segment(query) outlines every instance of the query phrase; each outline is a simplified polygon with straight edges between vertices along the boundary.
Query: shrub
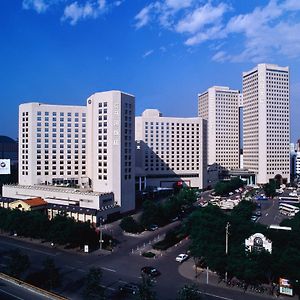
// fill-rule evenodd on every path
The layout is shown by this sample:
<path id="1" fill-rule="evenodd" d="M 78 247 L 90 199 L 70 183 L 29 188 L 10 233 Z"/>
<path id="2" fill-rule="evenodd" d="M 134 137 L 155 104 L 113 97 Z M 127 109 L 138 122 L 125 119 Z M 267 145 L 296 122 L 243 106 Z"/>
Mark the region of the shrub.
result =
<path id="1" fill-rule="evenodd" d="M 143 252 L 142 255 L 143 256 L 147 258 L 151 258 L 155 257 L 155 253 L 151 252 Z"/>
<path id="2" fill-rule="evenodd" d="M 184 238 L 187 236 L 181 232 L 180 228 L 179 228 L 172 230 L 168 231 L 164 239 L 164 240 L 158 242 L 153 245 L 153 249 L 160 250 L 166 250 L 179 242 Z"/>
<path id="3" fill-rule="evenodd" d="M 143 231 L 143 227 L 132 218 L 134 217 L 128 216 L 126 217 L 125 217 L 121 220 L 120 227 L 125 231 L 131 233 L 139 233 Z"/>

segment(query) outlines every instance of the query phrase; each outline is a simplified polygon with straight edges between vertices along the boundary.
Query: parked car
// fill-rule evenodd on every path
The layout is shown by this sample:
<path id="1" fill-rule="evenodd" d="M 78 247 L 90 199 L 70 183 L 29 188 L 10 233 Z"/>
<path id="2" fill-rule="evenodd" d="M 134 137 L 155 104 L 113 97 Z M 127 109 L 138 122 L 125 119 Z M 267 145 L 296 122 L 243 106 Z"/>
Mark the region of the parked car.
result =
<path id="1" fill-rule="evenodd" d="M 139 294 L 139 286 L 137 284 L 133 283 L 127 283 L 119 287 L 119 291 L 125 294 L 130 294 L 134 295 Z"/>
<path id="2" fill-rule="evenodd" d="M 260 210 L 256 211 L 255 210 L 254 215 L 260 217 L 262 214 Z"/>
<path id="3" fill-rule="evenodd" d="M 161 273 L 155 268 L 150 266 L 146 266 L 142 268 L 141 267 L 141 271 L 142 273 L 150 276 L 153 277 L 159 276 Z"/>
<path id="4" fill-rule="evenodd" d="M 254 215 L 252 216 L 251 217 L 251 221 L 256 222 L 258 218 L 259 217 Z"/>
<path id="5" fill-rule="evenodd" d="M 149 225 L 148 229 L 149 231 L 153 231 L 158 230 L 159 226 L 158 228 L 158 225 L 154 224 L 150 225 Z"/>
<path id="6" fill-rule="evenodd" d="M 179 254 L 176 258 L 175 260 L 178 262 L 182 263 L 183 262 L 189 258 L 189 255 L 187 254 Z"/>
<path id="7" fill-rule="evenodd" d="M 173 218 L 172 217 L 171 222 L 179 221 L 177 220 L 179 220 L 179 216 L 177 216 Z"/>

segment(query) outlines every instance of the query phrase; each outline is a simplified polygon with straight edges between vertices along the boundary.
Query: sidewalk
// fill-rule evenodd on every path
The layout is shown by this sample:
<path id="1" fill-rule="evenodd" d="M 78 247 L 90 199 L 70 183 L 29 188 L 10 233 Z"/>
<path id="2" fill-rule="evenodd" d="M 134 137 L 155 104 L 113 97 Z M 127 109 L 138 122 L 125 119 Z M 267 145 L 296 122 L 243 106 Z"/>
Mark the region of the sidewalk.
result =
<path id="1" fill-rule="evenodd" d="M 182 276 L 194 282 L 195 283 L 203 284 L 207 284 L 207 280 L 209 285 L 217 287 L 221 289 L 226 289 L 239 291 L 240 293 L 241 289 L 240 288 L 227 286 L 223 281 L 219 283 L 219 279 L 217 275 L 213 272 L 209 270 L 207 275 L 207 270 L 205 269 L 198 269 L 197 272 L 197 279 L 196 276 L 196 271 L 194 267 L 194 262 L 192 258 L 190 258 L 190 259 L 180 265 L 178 270 L 181 276 Z M 272 299 L 281 299 L 285 300 L 298 299 L 297 295 L 292 297 L 281 295 L 278 297 L 270 295 L 266 293 L 257 293 L 247 290 L 246 293 L 250 295 L 253 295 L 267 298 Z"/>

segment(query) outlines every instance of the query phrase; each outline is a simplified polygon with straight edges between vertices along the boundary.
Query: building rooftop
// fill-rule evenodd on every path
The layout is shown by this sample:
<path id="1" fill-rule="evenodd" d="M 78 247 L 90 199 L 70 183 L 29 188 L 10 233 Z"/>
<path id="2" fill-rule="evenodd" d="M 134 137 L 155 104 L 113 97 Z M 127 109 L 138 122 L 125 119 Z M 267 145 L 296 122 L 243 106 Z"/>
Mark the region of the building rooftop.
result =
<path id="1" fill-rule="evenodd" d="M 33 207 L 42 206 L 47 204 L 48 203 L 41 198 L 39 197 L 30 199 L 25 200 L 21 200 L 30 206 Z"/>
<path id="2" fill-rule="evenodd" d="M 110 194 L 112 193 L 99 192 L 95 192 L 89 189 L 80 189 L 67 187 L 63 187 L 47 185 L 25 185 L 9 184 L 11 185 L 7 185 L 11 188 L 22 188 L 30 190 L 41 190 L 46 191 L 63 193 L 74 194 L 87 195 L 94 196 L 98 196 Z"/>

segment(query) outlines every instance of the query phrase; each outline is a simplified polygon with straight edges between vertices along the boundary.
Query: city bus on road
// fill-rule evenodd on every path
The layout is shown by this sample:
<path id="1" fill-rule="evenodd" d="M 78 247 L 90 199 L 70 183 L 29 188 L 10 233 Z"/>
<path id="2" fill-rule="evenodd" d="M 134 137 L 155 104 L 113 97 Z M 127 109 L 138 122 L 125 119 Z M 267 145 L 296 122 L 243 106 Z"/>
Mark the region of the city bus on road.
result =
<path id="1" fill-rule="evenodd" d="M 279 203 L 286 203 L 295 204 L 299 204 L 300 202 L 299 203 L 299 198 L 297 197 L 298 198 L 294 197 L 279 197 Z"/>
<path id="2" fill-rule="evenodd" d="M 300 209 L 299 208 L 299 207 L 294 206 L 290 204 L 284 203 L 280 203 L 279 208 L 279 212 L 284 215 L 293 217 L 294 216 L 298 213 Z"/>

